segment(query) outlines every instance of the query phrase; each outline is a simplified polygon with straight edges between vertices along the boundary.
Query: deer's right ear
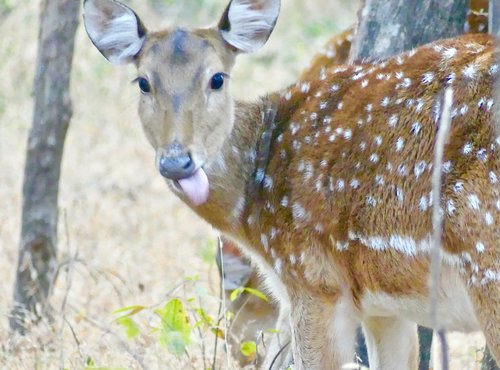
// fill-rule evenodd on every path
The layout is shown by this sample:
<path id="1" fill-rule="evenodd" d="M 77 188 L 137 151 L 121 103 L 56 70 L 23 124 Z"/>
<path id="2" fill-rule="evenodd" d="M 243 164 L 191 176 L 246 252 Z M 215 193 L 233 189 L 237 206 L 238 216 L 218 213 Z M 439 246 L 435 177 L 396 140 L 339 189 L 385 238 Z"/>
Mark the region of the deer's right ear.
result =
<path id="1" fill-rule="evenodd" d="M 229 44 L 241 52 L 254 52 L 263 46 L 266 42 L 273 30 L 279 14 L 280 8 L 280 0 L 231 0 L 219 22 L 218 27 L 222 37 Z"/>
<path id="2" fill-rule="evenodd" d="M 119 2 L 112 0 L 84 0 L 84 22 L 87 33 L 92 42 L 103 55 L 111 62 L 115 64 L 120 64 L 132 62 L 141 49 L 145 39 L 146 29 L 135 12 L 125 5 Z"/>

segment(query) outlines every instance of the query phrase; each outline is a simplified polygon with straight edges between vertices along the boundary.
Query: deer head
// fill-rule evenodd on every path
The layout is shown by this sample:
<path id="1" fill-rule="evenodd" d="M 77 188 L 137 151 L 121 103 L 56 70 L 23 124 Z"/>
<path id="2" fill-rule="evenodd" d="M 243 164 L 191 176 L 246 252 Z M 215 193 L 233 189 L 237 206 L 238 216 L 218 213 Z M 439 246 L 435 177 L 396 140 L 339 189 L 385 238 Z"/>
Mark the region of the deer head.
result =
<path id="1" fill-rule="evenodd" d="M 113 64 L 134 63 L 137 69 L 138 76 L 136 80 L 141 93 L 139 113 L 146 136 L 156 152 L 156 165 L 160 173 L 167 179 L 170 186 L 179 191 L 194 206 L 202 204 L 209 198 L 209 172 L 233 127 L 234 119 L 234 105 L 229 90 L 230 75 L 237 55 L 256 51 L 265 44 L 273 29 L 279 13 L 280 0 L 231 0 L 217 25 L 213 27 L 190 30 L 176 28 L 150 33 L 133 10 L 121 3 L 111 0 L 85 0 L 84 5 L 84 22 L 89 37 L 101 53 Z"/>

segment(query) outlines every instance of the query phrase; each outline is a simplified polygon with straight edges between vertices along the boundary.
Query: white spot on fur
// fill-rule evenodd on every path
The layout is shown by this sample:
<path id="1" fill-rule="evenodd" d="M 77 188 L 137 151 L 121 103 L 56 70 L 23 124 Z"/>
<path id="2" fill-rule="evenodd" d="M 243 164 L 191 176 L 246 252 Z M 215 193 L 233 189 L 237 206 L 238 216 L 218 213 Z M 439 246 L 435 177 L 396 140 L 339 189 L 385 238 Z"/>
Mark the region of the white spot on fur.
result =
<path id="1" fill-rule="evenodd" d="M 294 220 L 301 221 L 307 220 L 309 218 L 308 214 L 301 204 L 297 202 L 295 202 L 292 206 L 292 212 Z"/>
<path id="2" fill-rule="evenodd" d="M 484 216 L 485 217 L 485 221 L 486 225 L 491 226 L 493 225 L 494 221 L 492 214 L 490 212 L 486 212 Z"/>
<path id="3" fill-rule="evenodd" d="M 478 242 L 475 247 L 478 253 L 483 253 L 485 250 L 485 246 L 482 242 Z"/>
<path id="4" fill-rule="evenodd" d="M 468 155 L 473 151 L 473 147 L 472 143 L 469 142 L 465 144 L 462 150 L 463 154 Z"/>
<path id="5" fill-rule="evenodd" d="M 282 260 L 280 258 L 276 258 L 276 259 L 274 263 L 274 269 L 278 275 L 281 275 L 282 271 Z"/>
<path id="6" fill-rule="evenodd" d="M 466 78 L 470 79 L 474 79 L 477 77 L 478 67 L 476 63 L 474 62 L 469 64 L 462 70 L 462 75 Z"/>
<path id="7" fill-rule="evenodd" d="M 447 48 L 442 51 L 443 60 L 444 59 L 448 60 L 453 58 L 457 53 L 457 49 L 455 48 Z"/>
<path id="8" fill-rule="evenodd" d="M 405 141 L 404 142 L 404 138 L 400 137 L 399 137 L 396 142 L 396 152 L 401 152 L 403 150 Z"/>
<path id="9" fill-rule="evenodd" d="M 428 200 L 426 196 L 422 196 L 420 199 L 419 204 L 419 209 L 423 212 L 427 211 L 429 206 L 428 205 Z"/>
<path id="10" fill-rule="evenodd" d="M 389 126 L 394 127 L 396 126 L 399 120 L 398 116 L 395 114 L 394 114 L 390 116 L 388 122 Z"/>
<path id="11" fill-rule="evenodd" d="M 421 126 L 420 122 L 417 121 L 412 124 L 412 126 L 411 131 L 413 135 L 418 136 L 421 131 Z"/>
<path id="12" fill-rule="evenodd" d="M 372 195 L 368 195 L 366 198 L 366 201 L 367 205 L 372 206 L 370 207 L 375 207 L 377 205 L 377 201 L 376 200 Z"/>
<path id="13" fill-rule="evenodd" d="M 414 173 L 416 178 L 419 178 L 425 170 L 426 166 L 426 162 L 425 161 L 421 161 L 417 163 L 414 168 Z"/>
<path id="14" fill-rule="evenodd" d="M 468 197 L 469 205 L 471 209 L 478 211 L 480 208 L 480 201 L 477 195 L 475 194 L 470 194 Z"/>
<path id="15" fill-rule="evenodd" d="M 450 199 L 450 200 L 447 201 L 447 211 L 449 215 L 453 215 L 455 213 L 456 209 L 456 207 L 454 201 Z"/>
<path id="16" fill-rule="evenodd" d="M 266 254 L 269 250 L 268 238 L 267 237 L 265 234 L 261 234 L 261 243 L 264 248 L 266 252 Z"/>
<path id="17" fill-rule="evenodd" d="M 380 104 L 381 104 L 382 107 L 387 107 L 390 103 L 390 98 L 386 96 L 386 97 L 383 98 Z"/>
<path id="18" fill-rule="evenodd" d="M 490 171 L 489 174 L 490 183 L 493 184 L 493 185 L 498 183 L 498 179 L 496 174 L 492 171 Z"/>
<path id="19" fill-rule="evenodd" d="M 427 72 L 422 75 L 422 82 L 425 84 L 430 84 L 434 79 L 434 73 L 430 72 Z"/>
<path id="20" fill-rule="evenodd" d="M 378 154 L 374 153 L 370 155 L 369 160 L 373 163 L 378 163 L 380 158 L 379 158 Z"/>

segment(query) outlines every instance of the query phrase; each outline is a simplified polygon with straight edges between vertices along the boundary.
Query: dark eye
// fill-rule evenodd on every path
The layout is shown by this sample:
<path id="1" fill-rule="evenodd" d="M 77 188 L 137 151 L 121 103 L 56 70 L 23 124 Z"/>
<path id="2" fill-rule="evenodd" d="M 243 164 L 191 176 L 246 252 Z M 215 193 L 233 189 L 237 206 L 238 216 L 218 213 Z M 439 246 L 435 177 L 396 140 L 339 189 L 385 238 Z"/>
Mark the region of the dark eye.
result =
<path id="1" fill-rule="evenodd" d="M 149 93 L 151 90 L 151 88 L 149 83 L 146 78 L 140 77 L 137 80 L 137 82 L 141 91 L 145 93 Z"/>
<path id="2" fill-rule="evenodd" d="M 211 89 L 216 90 L 218 90 L 223 86 L 224 82 L 224 74 L 222 73 L 217 73 L 212 76 L 210 85 Z"/>

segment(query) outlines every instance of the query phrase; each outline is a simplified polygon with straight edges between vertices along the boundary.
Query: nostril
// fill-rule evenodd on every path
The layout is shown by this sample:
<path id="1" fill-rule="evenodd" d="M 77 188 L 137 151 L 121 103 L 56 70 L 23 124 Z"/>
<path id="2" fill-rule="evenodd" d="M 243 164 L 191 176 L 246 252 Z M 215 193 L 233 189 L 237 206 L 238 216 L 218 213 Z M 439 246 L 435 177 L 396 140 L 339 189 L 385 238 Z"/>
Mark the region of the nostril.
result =
<path id="1" fill-rule="evenodd" d="M 195 165 L 190 155 L 186 153 L 176 156 L 165 156 L 160 159 L 159 166 L 159 170 L 162 176 L 171 179 L 176 180 L 188 177 L 193 173 Z"/>
<path id="2" fill-rule="evenodd" d="M 183 169 L 188 170 L 193 164 L 193 163 L 192 159 L 190 155 L 188 155 L 186 161 L 186 162 L 183 167 Z"/>

